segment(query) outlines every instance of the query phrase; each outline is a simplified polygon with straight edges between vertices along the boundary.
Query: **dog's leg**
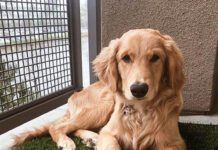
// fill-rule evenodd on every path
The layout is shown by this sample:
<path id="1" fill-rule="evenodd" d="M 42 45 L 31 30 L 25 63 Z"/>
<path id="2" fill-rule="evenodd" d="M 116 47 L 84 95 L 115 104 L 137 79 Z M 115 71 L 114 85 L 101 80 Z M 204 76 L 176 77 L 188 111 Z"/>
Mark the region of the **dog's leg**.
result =
<path id="1" fill-rule="evenodd" d="M 89 129 L 98 128 L 102 126 L 106 123 L 109 110 L 103 109 L 105 107 L 96 107 L 95 109 L 91 108 L 83 107 L 85 108 L 78 109 L 75 113 L 71 115 L 69 119 L 64 121 L 65 122 L 60 122 L 51 126 L 49 130 L 50 134 L 59 147 L 63 147 L 64 150 L 73 150 L 75 149 L 75 145 L 73 141 L 68 137 L 65 135 L 71 132 L 73 132 L 80 129 Z"/>
<path id="2" fill-rule="evenodd" d="M 74 143 L 66 134 L 72 131 L 74 127 L 71 125 L 73 125 L 70 120 L 66 121 L 61 123 L 60 122 L 57 124 L 53 124 L 55 125 L 50 126 L 49 131 L 50 135 L 51 135 L 54 142 L 56 142 L 58 147 L 63 149 L 64 150 L 75 150 L 76 147 Z"/>
<path id="3" fill-rule="evenodd" d="M 86 112 L 86 109 L 83 109 L 83 111 L 79 113 L 76 113 L 73 117 L 68 119 L 63 122 L 58 122 L 58 123 L 51 126 L 50 125 L 49 131 L 50 135 L 51 135 L 53 140 L 57 143 L 57 146 L 62 148 L 64 150 L 74 150 L 76 147 L 74 143 L 66 134 L 70 133 L 79 129 L 86 129 L 91 127 L 91 125 L 87 118 L 88 115 L 84 115 L 90 111 L 87 110 Z M 87 123 L 86 121 L 87 119 Z"/>
<path id="4" fill-rule="evenodd" d="M 74 134 L 76 136 L 80 137 L 83 141 L 84 145 L 85 143 L 87 147 L 91 147 L 92 148 L 96 147 L 98 136 L 98 134 L 94 132 L 88 130 L 84 130 L 80 129 L 81 130 L 77 130 Z"/>
<path id="5" fill-rule="evenodd" d="M 121 148 L 117 140 L 114 136 L 109 133 L 104 133 L 106 132 L 102 133 L 102 131 L 99 135 L 99 137 L 97 143 L 97 150 L 121 150 Z"/>
<path id="6" fill-rule="evenodd" d="M 181 136 L 179 132 L 178 123 L 178 116 L 176 115 L 175 117 L 171 117 L 164 126 L 165 127 L 159 128 L 161 129 L 157 132 L 156 133 L 154 139 L 155 137 L 155 144 L 158 150 L 160 149 L 160 150 L 164 149 L 165 150 L 186 150 L 186 146 L 184 141 Z"/>
<path id="7" fill-rule="evenodd" d="M 85 129 L 83 130 L 92 129 L 96 129 L 101 127 L 105 125 L 109 119 L 110 115 L 111 114 L 113 110 L 114 104 L 113 94 L 112 94 L 106 89 L 102 88 L 103 85 L 99 83 L 96 83 L 85 89 L 77 93 L 75 93 L 70 97 L 68 101 L 69 111 L 70 112 L 68 117 L 66 120 L 58 122 L 50 126 L 49 132 L 52 137 L 52 138 L 58 145 L 59 146 L 66 150 L 71 149 L 71 150 L 75 149 L 75 145 L 74 143 L 66 134 L 74 132 L 80 129 Z"/>

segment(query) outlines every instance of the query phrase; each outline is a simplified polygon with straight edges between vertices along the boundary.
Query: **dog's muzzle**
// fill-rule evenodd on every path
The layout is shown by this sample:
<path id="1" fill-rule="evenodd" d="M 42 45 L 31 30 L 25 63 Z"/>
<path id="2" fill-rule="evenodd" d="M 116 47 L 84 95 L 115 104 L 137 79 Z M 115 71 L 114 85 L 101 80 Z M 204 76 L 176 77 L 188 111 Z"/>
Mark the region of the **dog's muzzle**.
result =
<path id="1" fill-rule="evenodd" d="M 142 98 L 147 94 L 149 86 L 148 88 L 148 85 L 145 83 L 133 83 L 135 84 L 131 85 L 130 90 L 133 96 L 137 98 Z"/>

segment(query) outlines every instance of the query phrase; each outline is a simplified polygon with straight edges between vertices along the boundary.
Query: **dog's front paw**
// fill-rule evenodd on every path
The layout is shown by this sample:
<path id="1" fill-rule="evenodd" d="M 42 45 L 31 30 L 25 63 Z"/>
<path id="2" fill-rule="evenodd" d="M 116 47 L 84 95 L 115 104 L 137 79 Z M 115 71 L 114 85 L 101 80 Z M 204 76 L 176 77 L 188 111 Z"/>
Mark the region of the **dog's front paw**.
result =
<path id="1" fill-rule="evenodd" d="M 98 138 L 94 139 L 96 138 L 86 138 L 88 139 L 84 139 L 83 142 L 87 147 L 94 148 L 96 147 L 97 139 Z"/>
<path id="2" fill-rule="evenodd" d="M 74 141 L 69 138 L 65 136 L 63 137 L 61 137 L 58 141 L 57 145 L 59 149 L 64 150 L 75 150 L 76 148 L 76 146 L 74 142 L 72 142 Z"/>

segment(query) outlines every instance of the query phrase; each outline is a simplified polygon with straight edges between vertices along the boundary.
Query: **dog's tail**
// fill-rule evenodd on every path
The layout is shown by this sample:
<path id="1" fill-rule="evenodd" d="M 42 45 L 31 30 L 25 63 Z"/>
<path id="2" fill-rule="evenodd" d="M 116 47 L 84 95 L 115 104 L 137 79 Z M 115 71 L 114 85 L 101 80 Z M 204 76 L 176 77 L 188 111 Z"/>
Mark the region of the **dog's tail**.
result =
<path id="1" fill-rule="evenodd" d="M 34 128 L 33 130 L 27 131 L 18 135 L 12 135 L 14 136 L 13 141 L 10 147 L 12 148 L 17 146 L 21 144 L 25 141 L 33 138 L 36 137 L 45 135 L 49 133 L 49 128 L 53 125 L 64 121 L 68 119 L 69 119 L 70 115 L 70 113 L 68 109 L 65 114 L 62 117 L 58 118 L 52 122 L 46 124 L 40 127 Z"/>
<path id="2" fill-rule="evenodd" d="M 13 147 L 17 146 L 21 144 L 25 141 L 31 139 L 35 137 L 40 136 L 47 134 L 49 130 L 50 124 L 47 124 L 43 126 L 38 128 L 34 128 L 34 130 L 25 132 L 20 134 L 21 135 L 12 135 L 14 136 L 13 140 L 13 144 L 12 142 L 11 147 Z"/>

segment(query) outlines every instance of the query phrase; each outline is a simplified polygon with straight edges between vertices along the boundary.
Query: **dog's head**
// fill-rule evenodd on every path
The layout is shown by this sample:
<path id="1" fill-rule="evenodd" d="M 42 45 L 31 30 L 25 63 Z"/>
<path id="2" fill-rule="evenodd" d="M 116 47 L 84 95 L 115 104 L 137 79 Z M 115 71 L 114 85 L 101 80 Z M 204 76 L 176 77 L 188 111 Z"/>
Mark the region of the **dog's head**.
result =
<path id="1" fill-rule="evenodd" d="M 102 49 L 101 53 L 97 57 L 93 62 L 95 71 L 99 79 L 111 88 L 112 91 L 121 91 L 126 98 L 130 100 L 137 99 L 143 99 L 150 100 L 154 98 L 158 93 L 160 89 L 167 88 L 172 88 L 175 92 L 182 89 L 184 81 L 183 66 L 183 58 L 181 53 L 176 44 L 170 36 L 166 35 L 161 35 L 158 30 L 146 29 L 138 29 L 134 30 L 131 30 L 124 34 L 120 39 L 116 39 L 111 41 L 108 47 Z"/>

